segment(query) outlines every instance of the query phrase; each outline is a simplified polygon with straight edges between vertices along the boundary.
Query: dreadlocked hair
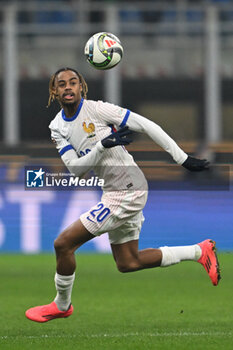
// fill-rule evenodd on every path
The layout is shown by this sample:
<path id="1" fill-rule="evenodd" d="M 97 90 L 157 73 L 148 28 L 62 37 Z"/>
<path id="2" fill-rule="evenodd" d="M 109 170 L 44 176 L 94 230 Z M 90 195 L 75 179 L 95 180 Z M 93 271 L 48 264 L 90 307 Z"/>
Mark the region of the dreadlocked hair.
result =
<path id="1" fill-rule="evenodd" d="M 55 101 L 57 97 L 54 91 L 55 85 L 55 81 L 57 76 L 60 72 L 67 71 L 73 71 L 78 77 L 82 87 L 81 96 L 85 99 L 87 98 L 88 86 L 85 80 L 81 74 L 79 72 L 72 68 L 67 67 L 63 67 L 55 72 L 51 77 L 49 83 L 49 95 L 48 106 L 46 107 L 49 107 L 51 103 Z"/>

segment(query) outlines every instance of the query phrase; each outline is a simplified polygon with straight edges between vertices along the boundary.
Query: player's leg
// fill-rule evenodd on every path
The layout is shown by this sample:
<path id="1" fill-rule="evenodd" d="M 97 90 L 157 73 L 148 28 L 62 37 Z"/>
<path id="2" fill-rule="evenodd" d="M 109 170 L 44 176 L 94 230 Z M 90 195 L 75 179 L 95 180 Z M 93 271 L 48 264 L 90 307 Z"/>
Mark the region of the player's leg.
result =
<path id="1" fill-rule="evenodd" d="M 182 261 L 189 260 L 197 261 L 203 265 L 209 276 L 214 286 L 217 285 L 220 279 L 220 270 L 215 247 L 215 242 L 209 239 L 197 244 L 185 246 L 169 247 L 162 247 L 158 249 L 151 248 L 142 250 L 138 250 L 138 240 L 134 240 L 119 244 L 111 244 L 114 259 L 120 272 L 131 272 L 143 269 L 156 267 L 159 266 L 164 267 L 176 264 Z"/>
<path id="2" fill-rule="evenodd" d="M 162 247 L 158 249 L 154 248 L 150 248 L 141 250 L 138 250 L 138 243 L 140 232 L 144 218 L 141 211 L 117 228 L 115 230 L 109 231 L 109 238 L 114 258 L 119 270 L 123 272 L 128 272 L 135 271 L 147 268 L 151 268 L 159 266 L 168 266 L 184 260 L 198 260 L 201 256 L 201 249 L 199 245 L 195 245 L 175 247 Z"/>
<path id="3" fill-rule="evenodd" d="M 138 251 L 138 240 L 133 240 L 128 242 L 120 244 L 111 244 L 111 247 L 114 259 L 115 259 L 117 267 L 120 272 L 130 272 L 139 270 L 143 269 L 156 267 L 161 265 L 162 253 L 160 249 L 156 249 L 150 248 Z"/>
<path id="4" fill-rule="evenodd" d="M 74 254 L 77 249 L 86 242 L 90 240 L 95 237 L 95 236 L 90 233 L 84 226 L 80 220 L 77 220 L 62 232 L 57 238 L 54 243 L 55 252 L 56 252 L 57 269 L 57 273 L 63 275 L 71 275 L 74 273 L 76 266 L 75 256 Z"/>
<path id="5" fill-rule="evenodd" d="M 56 298 L 54 300 L 57 306 L 60 311 L 64 311 L 68 309 L 71 303 L 71 295 L 74 281 L 75 277 L 76 261 L 75 256 L 75 252 L 81 245 L 95 237 L 95 236 L 88 232 L 80 220 L 77 220 L 62 232 L 57 238 L 54 243 L 54 246 L 56 254 L 56 261 L 57 265 L 55 277 L 55 284 L 57 292 Z"/>
<path id="6" fill-rule="evenodd" d="M 167 266 L 175 264 L 181 261 L 188 260 L 198 260 L 201 256 L 201 249 L 199 245 L 184 246 L 178 247 L 162 247 L 158 249 L 154 248 L 150 248 L 141 250 L 138 250 L 138 240 L 134 240 L 121 244 L 111 244 L 112 252 L 118 268 L 122 272 L 130 272 L 148 268 L 151 268 L 161 266 Z"/>
<path id="7" fill-rule="evenodd" d="M 50 304 L 32 308 L 26 311 L 26 317 L 37 322 L 46 322 L 56 318 L 67 317 L 71 315 L 73 311 L 73 307 L 71 304 L 71 297 L 72 289 L 75 277 L 76 262 L 74 252 L 84 243 L 95 237 L 83 225 L 80 220 L 77 220 L 60 234 L 54 243 L 56 253 L 57 265 L 57 271 L 55 275 L 55 283 L 57 294 L 54 301 Z"/>

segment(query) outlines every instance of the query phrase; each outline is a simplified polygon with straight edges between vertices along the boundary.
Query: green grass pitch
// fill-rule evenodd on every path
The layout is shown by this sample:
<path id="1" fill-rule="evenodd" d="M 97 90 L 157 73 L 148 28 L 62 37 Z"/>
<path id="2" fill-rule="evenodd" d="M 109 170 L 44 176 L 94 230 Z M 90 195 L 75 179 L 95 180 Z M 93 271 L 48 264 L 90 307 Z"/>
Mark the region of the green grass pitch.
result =
<path id="1" fill-rule="evenodd" d="M 70 318 L 54 320 L 43 324 L 28 321 L 24 315 L 25 310 L 30 307 L 51 302 L 55 295 L 54 281 L 55 257 L 51 255 L 37 255 L 33 256 L 15 255 L 0 255 L 0 274 L 1 278 L 0 291 L 0 349 L 23 349 L 78 349 L 83 350 L 90 349 L 95 350 L 114 349 L 125 350 L 176 349 L 180 350 L 201 349 L 233 349 L 233 254 L 221 253 L 219 257 L 222 273 L 222 279 L 218 287 L 212 286 L 208 276 L 201 265 L 191 262 L 184 262 L 178 265 L 167 268 L 160 268 L 126 274 L 122 274 L 117 271 L 111 255 L 89 255 L 83 254 L 77 255 L 78 268 L 73 293 L 74 314 Z"/>

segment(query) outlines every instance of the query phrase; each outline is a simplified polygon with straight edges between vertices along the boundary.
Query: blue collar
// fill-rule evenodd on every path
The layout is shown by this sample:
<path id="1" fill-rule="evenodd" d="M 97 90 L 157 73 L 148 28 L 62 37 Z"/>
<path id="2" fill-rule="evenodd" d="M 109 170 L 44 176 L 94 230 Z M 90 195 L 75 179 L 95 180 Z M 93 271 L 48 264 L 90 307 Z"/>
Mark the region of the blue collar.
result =
<path id="1" fill-rule="evenodd" d="M 71 121 L 75 120 L 78 116 L 83 104 L 84 99 L 82 98 L 79 104 L 76 112 L 74 116 L 70 118 L 67 118 L 65 114 L 64 109 L 62 109 L 62 116 L 63 120 L 70 122 Z"/>

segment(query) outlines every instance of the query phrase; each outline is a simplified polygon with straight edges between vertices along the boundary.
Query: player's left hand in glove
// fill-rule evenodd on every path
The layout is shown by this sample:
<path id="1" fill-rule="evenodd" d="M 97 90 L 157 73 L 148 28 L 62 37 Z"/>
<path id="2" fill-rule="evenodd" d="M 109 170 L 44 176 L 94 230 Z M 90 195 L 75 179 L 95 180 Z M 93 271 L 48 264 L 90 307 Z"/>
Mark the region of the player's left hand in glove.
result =
<path id="1" fill-rule="evenodd" d="M 133 141 L 127 137 L 128 135 L 132 134 L 132 131 L 127 128 L 129 127 L 126 126 L 111 134 L 102 140 L 101 141 L 102 145 L 106 148 L 111 148 L 120 145 L 127 145 Z"/>
<path id="2" fill-rule="evenodd" d="M 184 163 L 181 165 L 185 168 L 191 171 L 200 172 L 198 171 L 208 170 L 209 168 L 209 162 L 205 159 L 199 159 L 189 156 L 188 157 Z"/>

